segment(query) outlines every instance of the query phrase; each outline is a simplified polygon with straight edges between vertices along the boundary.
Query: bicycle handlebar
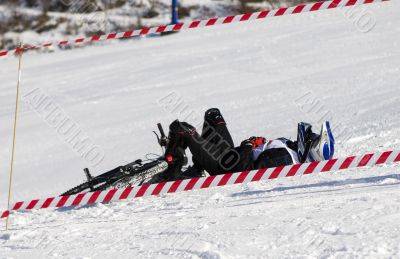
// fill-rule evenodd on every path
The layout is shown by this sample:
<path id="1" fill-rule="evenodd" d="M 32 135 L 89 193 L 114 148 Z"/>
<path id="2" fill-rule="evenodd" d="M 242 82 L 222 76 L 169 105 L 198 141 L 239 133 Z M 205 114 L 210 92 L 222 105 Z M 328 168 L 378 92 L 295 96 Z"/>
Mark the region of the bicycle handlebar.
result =
<path id="1" fill-rule="evenodd" d="M 157 126 L 160 132 L 161 136 L 161 138 L 165 138 L 167 136 L 165 134 L 162 126 L 161 123 L 157 123 Z"/>

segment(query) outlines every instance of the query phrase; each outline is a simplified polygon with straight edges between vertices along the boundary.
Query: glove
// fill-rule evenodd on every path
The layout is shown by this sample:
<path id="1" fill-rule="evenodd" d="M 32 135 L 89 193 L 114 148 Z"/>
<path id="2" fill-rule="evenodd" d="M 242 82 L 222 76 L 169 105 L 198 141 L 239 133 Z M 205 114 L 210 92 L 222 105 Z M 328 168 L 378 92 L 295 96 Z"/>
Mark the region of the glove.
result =
<path id="1" fill-rule="evenodd" d="M 241 147 L 250 146 L 254 149 L 255 148 L 258 146 L 266 143 L 266 139 L 263 137 L 256 137 L 254 136 L 246 140 L 242 141 L 241 146 Z"/>

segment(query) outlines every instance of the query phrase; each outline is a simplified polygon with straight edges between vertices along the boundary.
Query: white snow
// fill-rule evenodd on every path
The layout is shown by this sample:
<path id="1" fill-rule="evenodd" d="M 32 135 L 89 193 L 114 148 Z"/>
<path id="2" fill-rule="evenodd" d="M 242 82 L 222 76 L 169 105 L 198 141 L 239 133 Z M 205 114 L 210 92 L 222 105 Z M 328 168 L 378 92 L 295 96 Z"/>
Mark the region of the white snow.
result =
<path id="1" fill-rule="evenodd" d="M 199 115 L 188 120 L 198 122 L 208 107 L 220 107 L 237 143 L 253 134 L 273 138 L 282 136 L 295 138 L 297 122 L 304 120 L 317 125 L 323 120 L 330 119 L 337 135 L 336 157 L 380 151 L 399 149 L 400 139 L 400 84 L 400 22 L 398 18 L 399 1 L 381 3 L 361 7 L 376 19 L 376 26 L 366 33 L 360 31 L 357 22 L 342 9 L 331 10 L 182 32 L 169 37 L 134 40 L 103 46 L 44 54 L 29 53 L 24 56 L 23 62 L 21 107 L 19 119 L 12 202 L 56 195 L 85 180 L 81 169 L 89 165 L 80 152 L 67 143 L 43 112 L 31 110 L 26 103 L 28 94 L 35 90 L 46 95 L 63 116 L 73 121 L 90 141 L 104 152 L 104 159 L 90 170 L 96 174 L 160 150 L 152 133 L 158 121 L 165 125 L 177 117 L 185 118 L 192 110 Z M 75 209 L 39 210 L 12 214 L 10 231 L 0 231 L 0 258 L 113 258 L 117 256 L 134 258 L 400 258 L 400 216 L 399 165 L 392 165 L 257 183 L 139 199 L 105 205 L 87 206 Z M 17 58 L 0 59 L 0 208 L 6 208 L 8 179 L 15 94 Z M 188 107 L 181 115 L 166 108 L 158 101 L 172 94 L 181 98 Z"/>

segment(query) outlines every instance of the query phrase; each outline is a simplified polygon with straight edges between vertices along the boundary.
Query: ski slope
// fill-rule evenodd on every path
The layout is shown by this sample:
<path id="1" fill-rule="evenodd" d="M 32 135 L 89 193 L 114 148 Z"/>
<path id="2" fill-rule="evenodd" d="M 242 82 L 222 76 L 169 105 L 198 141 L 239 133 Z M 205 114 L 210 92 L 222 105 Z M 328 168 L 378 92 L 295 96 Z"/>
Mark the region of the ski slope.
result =
<path id="1" fill-rule="evenodd" d="M 376 18 L 376 25 L 370 32 L 361 32 L 352 18 L 342 9 L 324 11 L 182 32 L 169 37 L 143 39 L 46 54 L 31 53 L 24 56 L 20 115 L 18 123 L 15 168 L 13 183 L 13 201 L 57 195 L 85 180 L 81 169 L 90 165 L 41 114 L 29 107 L 26 96 L 38 90 L 51 98 L 53 104 L 60 108 L 104 154 L 104 159 L 90 169 L 96 174 L 160 150 L 151 131 L 156 129 L 156 122 L 162 122 L 166 126 L 175 118 L 183 119 L 190 114 L 191 121 L 199 121 L 207 107 L 220 107 L 236 143 L 255 134 L 272 138 L 283 136 L 295 138 L 297 121 L 308 121 L 316 125 L 326 119 L 330 119 L 337 133 L 336 157 L 380 151 L 399 149 L 400 139 L 400 21 L 398 17 L 399 1 L 381 3 L 359 7 Z M 400 167 L 392 165 L 264 182 L 139 199 L 105 205 L 86 206 L 75 209 L 41 210 L 12 214 L 10 231 L 0 231 L 0 258 L 139 258 L 400 258 L 400 173 Z M 7 206 L 8 176 L 11 147 L 17 59 L 0 59 L 0 209 Z M 180 97 L 187 109 L 180 113 L 164 107 L 162 100 L 171 95 Z"/>

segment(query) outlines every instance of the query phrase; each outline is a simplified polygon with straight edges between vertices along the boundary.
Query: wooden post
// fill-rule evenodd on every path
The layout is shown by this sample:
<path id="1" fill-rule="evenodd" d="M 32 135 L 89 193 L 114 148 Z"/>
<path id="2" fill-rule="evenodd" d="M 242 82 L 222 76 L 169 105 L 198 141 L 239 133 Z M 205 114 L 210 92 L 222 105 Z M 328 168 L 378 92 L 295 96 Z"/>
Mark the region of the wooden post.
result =
<path id="1" fill-rule="evenodd" d="M 9 189 L 8 194 L 8 203 L 7 207 L 8 211 L 10 209 L 10 205 L 12 190 L 12 181 L 14 165 L 15 148 L 16 140 L 17 119 L 18 117 L 19 103 L 20 85 L 21 81 L 22 61 L 23 50 L 22 45 L 23 44 L 20 44 L 18 50 L 19 59 L 18 64 L 18 75 L 16 91 L 16 99 L 15 106 L 14 121 L 13 132 L 12 153 L 10 165 Z M 8 230 L 9 220 L 9 219 L 10 214 L 6 219 L 6 231 Z"/>

